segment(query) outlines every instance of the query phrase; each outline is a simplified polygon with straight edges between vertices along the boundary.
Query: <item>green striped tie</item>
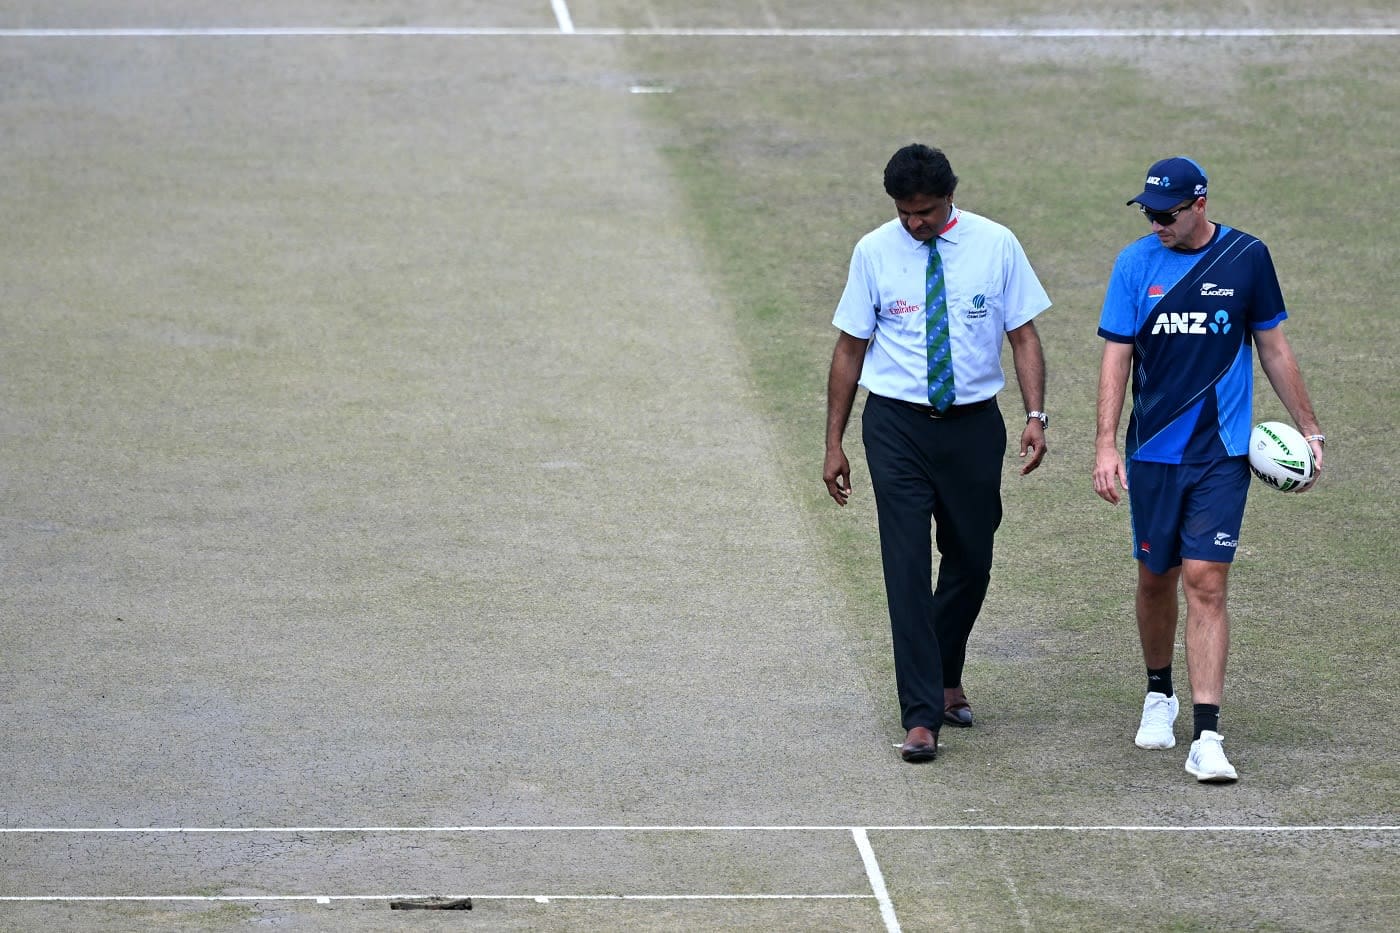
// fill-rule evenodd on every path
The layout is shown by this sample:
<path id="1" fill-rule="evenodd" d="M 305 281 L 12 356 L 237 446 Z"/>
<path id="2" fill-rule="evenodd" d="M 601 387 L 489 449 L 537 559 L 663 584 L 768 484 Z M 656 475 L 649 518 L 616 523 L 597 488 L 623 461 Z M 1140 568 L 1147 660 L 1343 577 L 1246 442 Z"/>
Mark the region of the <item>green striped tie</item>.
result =
<path id="1" fill-rule="evenodd" d="M 929 256 L 926 274 L 926 327 L 928 394 L 929 404 L 939 412 L 945 412 L 956 400 L 947 314 L 946 293 L 942 261 L 935 240 L 929 240 Z"/>

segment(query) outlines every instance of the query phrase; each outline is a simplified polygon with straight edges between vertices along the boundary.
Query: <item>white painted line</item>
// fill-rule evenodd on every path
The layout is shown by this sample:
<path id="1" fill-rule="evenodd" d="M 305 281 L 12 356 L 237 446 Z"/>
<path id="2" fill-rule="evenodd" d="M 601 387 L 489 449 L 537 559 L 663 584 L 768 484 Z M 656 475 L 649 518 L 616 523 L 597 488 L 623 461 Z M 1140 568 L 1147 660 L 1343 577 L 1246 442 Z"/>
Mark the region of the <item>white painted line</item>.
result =
<path id="1" fill-rule="evenodd" d="M 1197 825 L 1097 824 L 955 824 L 854 826 L 850 825 L 612 825 L 545 825 L 377 826 L 161 827 L 0 827 L 0 835 L 79 834 L 108 835 L 187 834 L 281 834 L 482 833 L 593 832 L 615 833 L 644 832 L 849 832 L 856 830 L 879 832 L 1123 832 L 1244 833 L 1376 832 L 1383 833 L 1400 832 L 1400 824 Z"/>
<path id="2" fill-rule="evenodd" d="M 241 902 L 272 901 L 329 903 L 335 901 L 379 901 L 444 897 L 477 901 L 497 900 L 501 901 L 530 900 L 539 903 L 556 901 L 720 901 L 817 900 L 874 900 L 872 894 L 721 894 L 687 895 L 631 894 L 564 895 L 440 895 L 399 894 L 331 895 L 240 895 L 236 896 L 160 895 L 144 896 L 140 895 L 86 896 L 68 895 L 0 896 L 0 902 Z"/>
<path id="3" fill-rule="evenodd" d="M 1049 28 L 1035 29 L 991 28 L 871 28 L 867 29 L 735 28 L 685 28 L 587 29 L 577 31 L 580 36 L 607 37 L 616 36 L 670 38 L 802 38 L 806 39 L 885 38 L 1072 39 L 1145 38 L 1272 38 L 1295 37 L 1373 37 L 1400 36 L 1400 26 L 1394 27 L 1321 27 L 1154 29 Z"/>
<path id="4" fill-rule="evenodd" d="M 745 900 L 864 900 L 873 899 L 873 895 L 862 893 L 849 894 L 721 894 L 687 895 L 621 894 L 580 895 L 472 895 L 473 900 L 535 900 L 542 903 L 557 900 L 582 900 L 587 901 L 620 900 L 669 901 Z"/>
<path id="5" fill-rule="evenodd" d="M 1400 825 L 1202 825 L 1198 826 L 1164 825 L 1076 825 L 1072 824 L 1050 825 L 1029 824 L 1025 825 L 964 825 L 951 824 L 947 825 L 866 827 L 872 831 L 905 831 L 918 832 L 931 831 L 1040 832 L 1099 832 L 1228 833 L 1299 833 L 1322 832 L 1400 832 Z"/>
<path id="6" fill-rule="evenodd" d="M 556 17 L 560 32 L 564 34 L 572 34 L 576 32 L 566 0 L 551 0 L 552 7 Z"/>
<path id="7" fill-rule="evenodd" d="M 86 896 L 70 895 L 0 896 L 0 902 L 240 902 L 263 901 L 308 902 L 327 904 L 333 901 L 347 901 L 415 899 L 442 895 L 228 895 L 222 896 L 176 895 L 100 895 Z"/>
<path id="8" fill-rule="evenodd" d="M 0 38 L 287 38 L 386 37 L 553 37 L 561 34 L 560 28 L 484 27 L 236 27 L 168 28 L 156 27 L 122 28 L 0 29 Z"/>
<path id="9" fill-rule="evenodd" d="M 878 903 L 881 915 L 888 933 L 900 933 L 901 928 L 888 893 L 883 874 L 877 861 L 865 830 L 858 828 L 852 830 L 852 835 L 861 856 L 871 888 Z"/>
<path id="10" fill-rule="evenodd" d="M 1056 28 L 1032 29 L 990 28 L 869 29 L 693 28 L 574 28 L 564 7 L 558 28 L 504 27 L 325 27 L 83 28 L 0 28 L 0 38 L 225 38 L 426 37 L 528 38 L 566 35 L 584 38 L 693 38 L 826 39 L 899 38 L 1030 39 L 1134 39 L 1155 38 L 1266 39 L 1289 38 L 1380 38 L 1400 36 L 1400 26 L 1376 27 L 1321 27 L 1140 29 Z"/>

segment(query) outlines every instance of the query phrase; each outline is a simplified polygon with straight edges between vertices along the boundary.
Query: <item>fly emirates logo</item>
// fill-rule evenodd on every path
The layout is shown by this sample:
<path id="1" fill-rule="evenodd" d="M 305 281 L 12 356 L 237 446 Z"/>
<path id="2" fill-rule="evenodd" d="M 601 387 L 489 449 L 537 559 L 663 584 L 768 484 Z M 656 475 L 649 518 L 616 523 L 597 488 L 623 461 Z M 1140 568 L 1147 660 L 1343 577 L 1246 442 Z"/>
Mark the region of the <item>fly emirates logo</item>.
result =
<path id="1" fill-rule="evenodd" d="M 891 315 L 902 315 L 914 313 L 921 311 L 922 306 L 918 304 L 910 304 L 902 299 L 897 299 L 891 305 L 888 310 Z"/>

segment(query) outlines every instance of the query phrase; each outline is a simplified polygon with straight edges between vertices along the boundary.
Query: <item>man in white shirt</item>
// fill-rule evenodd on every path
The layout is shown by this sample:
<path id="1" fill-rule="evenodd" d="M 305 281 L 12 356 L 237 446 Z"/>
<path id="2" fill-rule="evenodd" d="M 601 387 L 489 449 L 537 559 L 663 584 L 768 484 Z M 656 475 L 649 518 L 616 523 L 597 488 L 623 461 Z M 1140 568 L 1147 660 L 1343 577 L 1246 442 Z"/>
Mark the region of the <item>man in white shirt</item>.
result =
<path id="1" fill-rule="evenodd" d="M 868 390 L 862 433 L 876 504 L 902 723 L 907 732 L 900 754 L 906 762 L 925 762 L 935 758 L 940 725 L 971 726 L 973 715 L 961 682 L 967 642 L 989 585 L 994 535 L 1002 516 L 1000 485 L 1007 435 L 996 396 L 1006 383 L 1000 360 L 1003 333 L 1009 341 L 1027 418 L 1019 441 L 1023 475 L 1038 467 L 1045 453 L 1044 356 L 1033 320 L 1051 304 L 1015 236 L 1006 227 L 953 205 L 957 178 L 943 152 L 917 143 L 896 151 L 885 168 L 884 183 L 898 216 L 865 235 L 855 246 L 847 282 L 833 320 L 839 332 L 829 372 L 824 480 L 835 503 L 843 506 L 851 496 L 850 465 L 841 445 L 859 384 Z M 936 590 L 932 578 L 931 524 L 941 558 Z"/>

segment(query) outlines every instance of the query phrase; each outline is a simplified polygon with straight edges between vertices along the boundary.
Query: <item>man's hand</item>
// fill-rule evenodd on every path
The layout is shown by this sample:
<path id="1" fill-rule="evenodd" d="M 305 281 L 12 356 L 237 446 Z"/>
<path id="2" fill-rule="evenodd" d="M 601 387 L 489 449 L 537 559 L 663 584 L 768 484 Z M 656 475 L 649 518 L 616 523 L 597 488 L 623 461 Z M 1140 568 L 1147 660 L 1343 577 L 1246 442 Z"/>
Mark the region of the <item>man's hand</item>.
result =
<path id="1" fill-rule="evenodd" d="M 1324 442 L 1320 433 L 1315 433 L 1306 437 L 1313 457 L 1314 476 L 1312 482 L 1297 491 L 1306 492 L 1316 486 L 1322 470 Z"/>
<path id="2" fill-rule="evenodd" d="M 1021 475 L 1025 475 L 1036 469 L 1041 463 L 1048 448 L 1045 437 L 1045 429 L 1040 420 L 1032 418 L 1028 420 L 1027 424 L 1021 435 L 1019 453 L 1021 458 L 1026 459 L 1028 452 L 1032 455 L 1023 465 L 1019 471 Z"/>
<path id="3" fill-rule="evenodd" d="M 839 506 L 844 506 L 850 497 L 850 466 L 847 458 L 842 449 L 838 447 L 827 452 L 824 464 L 824 479 L 829 493 Z"/>
<path id="4" fill-rule="evenodd" d="M 1116 447 L 1098 447 L 1093 477 L 1095 491 L 1101 498 L 1115 505 L 1120 501 L 1119 489 L 1128 490 L 1128 484 L 1124 465 Z"/>

